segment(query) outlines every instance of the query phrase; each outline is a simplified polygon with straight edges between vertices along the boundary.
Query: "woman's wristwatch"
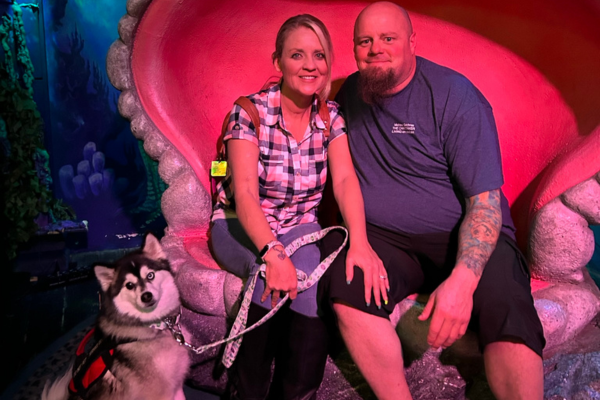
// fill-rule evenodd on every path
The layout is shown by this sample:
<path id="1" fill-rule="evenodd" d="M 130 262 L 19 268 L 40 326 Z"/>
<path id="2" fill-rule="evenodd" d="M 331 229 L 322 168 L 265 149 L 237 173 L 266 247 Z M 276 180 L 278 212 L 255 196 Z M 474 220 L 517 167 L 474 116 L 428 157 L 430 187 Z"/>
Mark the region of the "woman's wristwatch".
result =
<path id="1" fill-rule="evenodd" d="M 280 241 L 274 240 L 269 242 L 260 250 L 259 254 L 259 258 L 262 264 L 264 264 L 267 262 L 263 259 L 269 251 L 274 247 L 279 246 L 285 247 Z"/>

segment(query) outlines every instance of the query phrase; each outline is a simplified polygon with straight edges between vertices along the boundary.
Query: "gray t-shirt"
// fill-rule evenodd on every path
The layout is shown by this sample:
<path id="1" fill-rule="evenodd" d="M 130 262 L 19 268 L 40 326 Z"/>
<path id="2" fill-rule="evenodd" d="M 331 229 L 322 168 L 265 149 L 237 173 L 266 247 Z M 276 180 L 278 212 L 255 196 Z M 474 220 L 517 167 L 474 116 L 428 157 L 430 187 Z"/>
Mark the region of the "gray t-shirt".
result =
<path id="1" fill-rule="evenodd" d="M 336 98 L 346 119 L 350 148 L 364 198 L 367 222 L 386 229 L 412 234 L 419 234 L 452 231 L 461 223 L 465 208 L 465 198 L 502 187 L 503 181 L 498 136 L 491 107 L 479 90 L 463 75 L 418 56 L 415 76 L 403 90 L 384 100 L 382 104 L 370 105 L 362 101 L 357 89 L 358 71 L 347 78 Z M 503 231 L 514 238 L 514 227 L 506 199 L 502 193 Z"/>

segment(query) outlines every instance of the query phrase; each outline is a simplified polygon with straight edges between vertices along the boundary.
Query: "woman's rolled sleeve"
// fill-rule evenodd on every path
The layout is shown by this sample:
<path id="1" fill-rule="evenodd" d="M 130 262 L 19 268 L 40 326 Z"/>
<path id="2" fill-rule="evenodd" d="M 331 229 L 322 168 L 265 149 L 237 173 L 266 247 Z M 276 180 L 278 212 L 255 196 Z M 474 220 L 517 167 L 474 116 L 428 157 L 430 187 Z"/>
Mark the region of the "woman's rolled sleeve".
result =
<path id="1" fill-rule="evenodd" d="M 340 111 L 339 111 L 337 103 L 329 101 L 328 106 L 330 114 L 331 124 L 330 131 L 330 135 L 328 141 L 330 143 L 336 138 L 341 136 L 347 133 L 346 123 Z"/>
<path id="2" fill-rule="evenodd" d="M 247 140 L 258 146 L 258 140 L 254 124 L 246 111 L 239 105 L 235 104 L 230 114 L 229 123 L 228 123 L 226 132 L 223 138 L 223 142 L 232 139 L 240 139 Z"/>

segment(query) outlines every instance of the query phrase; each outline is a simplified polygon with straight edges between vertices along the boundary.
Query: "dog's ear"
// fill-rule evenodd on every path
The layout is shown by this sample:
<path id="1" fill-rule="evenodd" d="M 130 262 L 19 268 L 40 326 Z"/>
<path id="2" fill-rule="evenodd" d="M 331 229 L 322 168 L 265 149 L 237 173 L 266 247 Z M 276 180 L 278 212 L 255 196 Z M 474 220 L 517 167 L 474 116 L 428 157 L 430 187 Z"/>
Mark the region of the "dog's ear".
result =
<path id="1" fill-rule="evenodd" d="M 158 239 L 152 234 L 148 233 L 145 238 L 143 247 L 143 251 L 147 256 L 148 258 L 156 260 L 162 259 L 166 260 L 167 258 Z"/>
<path id="2" fill-rule="evenodd" d="M 106 292 L 110 286 L 113 280 L 115 273 L 115 269 L 101 265 L 95 265 L 94 270 L 95 274 L 101 286 L 102 292 Z"/>

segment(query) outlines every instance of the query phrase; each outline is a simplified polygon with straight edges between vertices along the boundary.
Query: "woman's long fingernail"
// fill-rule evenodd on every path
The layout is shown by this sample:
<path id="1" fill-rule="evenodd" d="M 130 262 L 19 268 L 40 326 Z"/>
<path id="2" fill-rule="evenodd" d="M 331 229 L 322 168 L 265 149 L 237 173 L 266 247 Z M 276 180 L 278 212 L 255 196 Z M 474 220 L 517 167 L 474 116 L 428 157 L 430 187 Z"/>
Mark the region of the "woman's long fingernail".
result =
<path id="1" fill-rule="evenodd" d="M 348 280 L 346 281 L 347 285 L 350 285 L 352 283 L 350 282 L 352 281 Z"/>
<path id="2" fill-rule="evenodd" d="M 381 305 L 377 305 L 377 308 L 380 309 L 381 309 Z"/>
<path id="3" fill-rule="evenodd" d="M 366 306 L 369 307 L 370 306 L 370 302 L 366 302 Z"/>
<path id="4" fill-rule="evenodd" d="M 384 304 L 387 305 L 388 305 L 388 300 L 384 300 Z"/>

